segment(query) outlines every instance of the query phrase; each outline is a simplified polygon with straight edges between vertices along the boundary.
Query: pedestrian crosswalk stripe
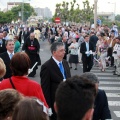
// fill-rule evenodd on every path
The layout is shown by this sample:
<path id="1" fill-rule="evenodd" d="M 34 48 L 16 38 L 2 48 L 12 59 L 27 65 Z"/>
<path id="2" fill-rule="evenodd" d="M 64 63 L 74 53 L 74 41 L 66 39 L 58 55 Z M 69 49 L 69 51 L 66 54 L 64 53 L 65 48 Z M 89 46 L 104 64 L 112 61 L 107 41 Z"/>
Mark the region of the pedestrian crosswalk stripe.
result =
<path id="1" fill-rule="evenodd" d="M 120 97 L 120 93 L 106 93 L 107 97 Z"/>
<path id="2" fill-rule="evenodd" d="M 120 82 L 110 82 L 104 81 L 100 81 L 100 84 L 113 84 L 111 85 L 115 84 L 113 85 L 119 85 L 120 83 Z"/>
<path id="3" fill-rule="evenodd" d="M 120 80 L 120 77 L 104 77 L 98 76 L 98 79 L 101 80 Z M 96 73 L 95 72 L 95 74 L 96 74 Z"/>
<path id="4" fill-rule="evenodd" d="M 120 106 L 120 101 L 108 101 L 109 106 Z"/>
<path id="5" fill-rule="evenodd" d="M 103 73 L 99 70 L 101 69 L 94 69 L 90 71 L 93 72 L 100 72 Z M 106 70 L 106 72 L 111 72 L 112 74 L 113 70 L 108 70 L 110 69 Z"/>
<path id="6" fill-rule="evenodd" d="M 101 76 L 108 75 L 112 75 L 113 77 L 113 74 L 112 73 L 108 73 L 102 72 L 100 73 L 94 73 L 97 75 L 103 75 Z"/>
<path id="7" fill-rule="evenodd" d="M 120 87 L 106 87 L 100 86 L 99 89 L 108 90 L 120 90 Z"/>
<path id="8" fill-rule="evenodd" d="M 120 117 L 120 111 L 113 111 L 117 117 Z"/>

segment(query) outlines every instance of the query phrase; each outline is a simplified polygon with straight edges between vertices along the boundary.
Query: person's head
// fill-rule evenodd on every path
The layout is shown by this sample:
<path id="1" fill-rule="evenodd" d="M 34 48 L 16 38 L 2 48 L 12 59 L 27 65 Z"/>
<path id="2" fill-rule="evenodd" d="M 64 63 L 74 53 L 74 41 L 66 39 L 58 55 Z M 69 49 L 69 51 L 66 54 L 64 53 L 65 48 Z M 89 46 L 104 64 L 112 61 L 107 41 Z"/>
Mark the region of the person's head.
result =
<path id="1" fill-rule="evenodd" d="M 89 36 L 87 35 L 84 36 L 84 41 L 87 42 L 89 42 Z"/>
<path id="2" fill-rule="evenodd" d="M 1 78 L 5 75 L 6 71 L 6 67 L 2 59 L 0 57 L 0 78 Z"/>
<path id="3" fill-rule="evenodd" d="M 95 84 L 96 88 L 96 91 L 98 91 L 99 82 L 98 78 L 94 73 L 90 72 L 86 72 L 82 74 L 81 77 L 82 77 L 89 80 L 90 81 L 94 84 Z"/>
<path id="4" fill-rule="evenodd" d="M 49 120 L 48 117 L 48 116 L 44 111 L 44 107 L 46 106 L 40 105 L 43 103 L 37 99 L 33 98 L 26 98 L 22 100 L 21 100 L 16 107 L 14 112 L 13 115 L 12 120 Z"/>
<path id="5" fill-rule="evenodd" d="M 14 55 L 11 60 L 10 65 L 11 71 L 12 69 L 12 74 L 15 76 L 23 76 L 28 74 L 28 70 L 30 67 L 30 60 L 28 55 L 24 52 L 19 52 L 15 54 Z"/>
<path id="6" fill-rule="evenodd" d="M 14 41 L 17 41 L 19 38 L 16 34 L 14 37 Z"/>
<path id="7" fill-rule="evenodd" d="M 93 111 L 94 100 L 96 95 L 96 92 L 95 85 L 86 79 L 83 78 L 79 76 L 74 76 L 68 79 L 64 82 L 63 82 L 58 86 L 55 97 L 55 102 L 54 107 L 57 114 L 58 120 L 90 120 L 92 119 Z"/>
<path id="8" fill-rule="evenodd" d="M 30 40 L 34 40 L 35 36 L 35 34 L 34 33 L 30 33 Z"/>
<path id="9" fill-rule="evenodd" d="M 117 37 L 116 38 L 116 43 L 120 43 L 120 36 L 119 36 Z"/>
<path id="10" fill-rule="evenodd" d="M 16 105 L 17 105 L 17 104 L 23 97 L 19 92 L 13 89 L 6 89 L 4 90 L 0 90 L 0 120 L 11 120 L 12 115 Z"/>
<path id="11" fill-rule="evenodd" d="M 66 42 L 67 41 L 67 37 L 65 36 L 63 36 L 62 39 L 63 42 Z"/>
<path id="12" fill-rule="evenodd" d="M 72 42 L 75 43 L 76 41 L 76 39 L 74 38 L 72 38 Z"/>
<path id="13" fill-rule="evenodd" d="M 13 53 L 14 49 L 14 40 L 6 40 L 5 44 L 6 46 L 7 51 L 10 51 L 8 52 Z"/>
<path id="14" fill-rule="evenodd" d="M 59 61 L 62 61 L 65 54 L 65 48 L 62 42 L 56 42 L 52 44 L 51 47 L 51 52 L 53 57 Z"/>
<path id="15" fill-rule="evenodd" d="M 3 33 L 0 33 L 0 39 L 3 39 Z"/>
<path id="16" fill-rule="evenodd" d="M 6 37 L 7 35 L 7 31 L 3 31 L 3 37 Z"/>

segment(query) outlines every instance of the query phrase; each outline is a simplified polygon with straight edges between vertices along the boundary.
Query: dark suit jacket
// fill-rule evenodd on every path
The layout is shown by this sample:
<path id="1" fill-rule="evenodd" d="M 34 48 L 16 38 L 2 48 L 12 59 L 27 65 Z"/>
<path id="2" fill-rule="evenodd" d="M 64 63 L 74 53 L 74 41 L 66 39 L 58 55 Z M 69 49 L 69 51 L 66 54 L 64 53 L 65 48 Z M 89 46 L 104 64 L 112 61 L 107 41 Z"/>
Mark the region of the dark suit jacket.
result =
<path id="1" fill-rule="evenodd" d="M 55 98 L 55 93 L 57 88 L 60 83 L 61 82 L 63 81 L 63 77 L 62 73 L 61 73 L 59 68 L 55 61 L 54 62 L 53 58 L 51 58 L 41 66 L 41 70 L 40 74 L 41 80 L 41 86 L 43 90 L 44 95 L 49 106 L 49 107 L 53 107 L 54 102 Z M 66 78 L 70 78 L 71 76 L 70 69 L 68 64 L 67 61 L 63 60 L 63 64 L 65 71 Z"/>
<path id="2" fill-rule="evenodd" d="M 5 41 L 7 40 L 3 39 L 2 40 L 3 44 L 2 42 L 2 48 L 0 45 L 0 53 L 6 52 L 7 50 L 5 45 Z"/>
<path id="3" fill-rule="evenodd" d="M 6 73 L 4 77 L 4 79 L 8 78 L 12 76 L 12 72 L 10 68 L 10 60 L 9 56 L 7 52 L 3 52 L 5 53 L 0 54 L 0 59 L 1 57 L 4 62 L 6 66 Z"/>
<path id="4" fill-rule="evenodd" d="M 100 90 L 99 88 L 98 93 L 95 100 L 95 105 L 93 117 L 93 120 L 100 120 L 111 119 L 111 114 L 108 106 L 108 102 L 107 97 L 104 90 Z"/>
<path id="5" fill-rule="evenodd" d="M 84 53 L 87 51 L 86 47 L 86 43 L 84 41 L 81 45 L 80 49 L 80 53 L 82 53 L 82 60 L 84 61 L 87 57 L 88 56 Z M 89 50 L 93 50 L 91 51 L 95 52 L 93 44 L 90 42 L 89 43 Z M 93 55 L 91 55 L 91 58 L 93 58 Z"/>

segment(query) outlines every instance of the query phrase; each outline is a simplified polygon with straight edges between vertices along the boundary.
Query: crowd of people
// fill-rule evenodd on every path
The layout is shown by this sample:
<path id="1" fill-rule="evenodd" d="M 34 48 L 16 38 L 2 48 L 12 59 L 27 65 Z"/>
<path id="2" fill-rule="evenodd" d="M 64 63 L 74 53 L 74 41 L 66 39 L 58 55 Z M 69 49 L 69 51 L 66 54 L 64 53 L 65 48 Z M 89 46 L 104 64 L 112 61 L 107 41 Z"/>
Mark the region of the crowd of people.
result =
<path id="1" fill-rule="evenodd" d="M 98 88 L 99 82 L 98 77 L 94 74 L 90 72 L 94 64 L 101 69 L 101 72 L 105 72 L 106 68 L 110 66 L 115 68 L 114 75 L 120 76 L 120 37 L 117 30 L 115 23 L 114 22 L 111 29 L 104 25 L 98 24 L 96 31 L 91 25 L 91 28 L 87 26 L 81 26 L 72 25 L 74 26 L 58 25 L 44 25 L 37 27 L 32 26 L 30 27 L 25 26 L 21 26 L 17 28 L 19 26 L 7 26 L 7 25 L 0 27 L 0 89 L 0 119 L 3 120 L 56 120 L 100 120 L 111 119 L 111 115 L 108 104 L 107 97 L 105 91 Z M 28 77 L 34 77 L 38 68 L 38 65 L 41 65 L 41 61 L 40 56 L 40 44 L 41 40 L 45 41 L 46 39 L 51 45 L 50 49 L 51 53 L 51 58 L 48 60 L 41 66 L 40 75 L 41 85 Z M 75 67 L 74 70 L 77 70 L 78 63 L 83 63 L 83 74 L 79 76 L 72 76 L 71 78 L 71 73 L 70 69 L 72 69 L 74 63 Z"/>

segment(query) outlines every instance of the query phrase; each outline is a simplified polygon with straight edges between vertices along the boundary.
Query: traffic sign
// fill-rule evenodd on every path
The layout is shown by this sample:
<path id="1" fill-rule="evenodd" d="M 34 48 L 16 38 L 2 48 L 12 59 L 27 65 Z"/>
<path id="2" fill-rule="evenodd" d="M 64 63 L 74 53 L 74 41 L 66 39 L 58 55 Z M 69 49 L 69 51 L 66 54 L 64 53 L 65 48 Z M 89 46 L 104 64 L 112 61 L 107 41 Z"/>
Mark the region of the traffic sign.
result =
<path id="1" fill-rule="evenodd" d="M 56 17 L 55 19 L 55 23 L 60 23 L 61 21 L 59 17 Z"/>

